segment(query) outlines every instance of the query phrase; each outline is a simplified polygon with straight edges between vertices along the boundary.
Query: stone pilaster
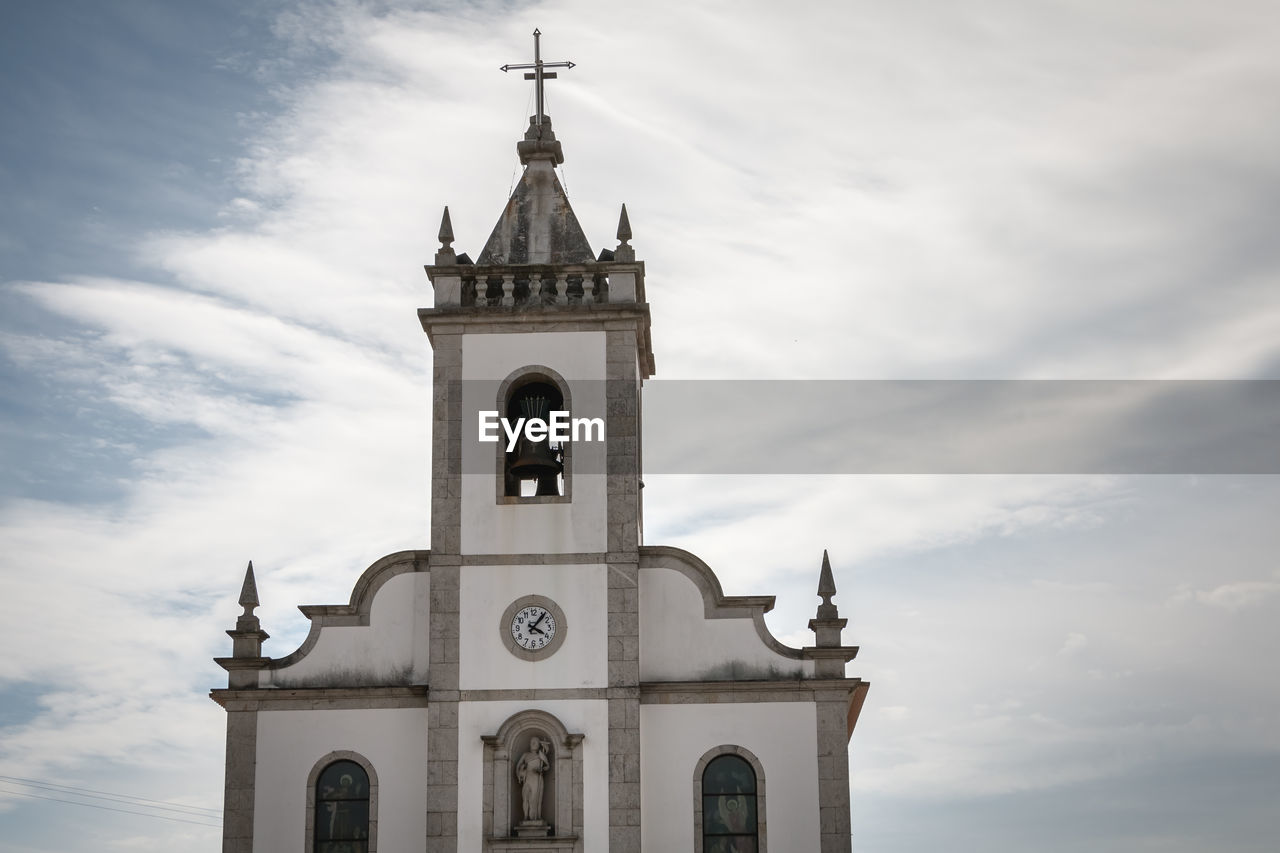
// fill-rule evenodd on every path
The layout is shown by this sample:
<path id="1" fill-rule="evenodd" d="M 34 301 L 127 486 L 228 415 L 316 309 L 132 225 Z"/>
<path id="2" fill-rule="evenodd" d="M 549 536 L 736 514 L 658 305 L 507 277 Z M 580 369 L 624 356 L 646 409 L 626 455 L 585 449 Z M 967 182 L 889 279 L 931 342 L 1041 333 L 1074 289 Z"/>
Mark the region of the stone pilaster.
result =
<path id="1" fill-rule="evenodd" d="M 458 767 L 459 634 L 460 626 L 459 579 L 461 532 L 462 382 L 462 331 L 442 328 L 434 334 L 431 539 L 430 624 L 429 634 L 431 699 L 428 708 L 426 825 L 426 850 L 430 853 L 457 853 Z"/>
<path id="2" fill-rule="evenodd" d="M 848 764 L 848 715 L 851 691 L 846 687 L 815 690 L 817 718 L 817 746 L 819 797 L 820 853 L 851 853 L 851 829 Z"/>
<path id="3" fill-rule="evenodd" d="M 426 853 L 457 853 L 458 770 L 459 634 L 459 557 L 438 557 L 433 548 L 431 571 L 430 677 L 431 691 L 428 713 L 426 819 Z"/>
<path id="4" fill-rule="evenodd" d="M 431 549 L 436 554 L 460 554 L 461 536 L 462 392 L 462 336 L 460 327 L 439 327 L 433 333 L 433 405 L 431 529 Z"/>
<path id="5" fill-rule="evenodd" d="M 253 853 L 254 802 L 255 798 L 257 710 L 228 710 L 227 719 L 226 762 L 224 789 L 223 830 L 223 853 Z"/>
<path id="6" fill-rule="evenodd" d="M 607 436 L 608 468 L 608 671 L 609 853 L 639 853 L 641 846 L 640 806 L 639 645 L 639 561 L 640 501 L 639 478 L 639 400 L 636 331 L 626 327 L 606 331 L 608 429 Z"/>

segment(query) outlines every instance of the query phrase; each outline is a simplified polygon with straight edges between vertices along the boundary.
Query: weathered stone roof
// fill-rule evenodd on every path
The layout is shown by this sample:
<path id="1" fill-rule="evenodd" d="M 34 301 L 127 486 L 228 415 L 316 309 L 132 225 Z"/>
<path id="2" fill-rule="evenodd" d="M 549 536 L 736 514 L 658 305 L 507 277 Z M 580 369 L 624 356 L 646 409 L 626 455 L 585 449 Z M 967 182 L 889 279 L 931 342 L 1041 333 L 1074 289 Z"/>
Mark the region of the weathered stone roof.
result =
<path id="1" fill-rule="evenodd" d="M 555 173 L 555 164 L 564 160 L 547 117 L 543 117 L 541 125 L 532 124 L 518 150 L 526 168 L 476 262 L 481 265 L 534 264 L 576 264 L 594 261 L 595 256 Z"/>

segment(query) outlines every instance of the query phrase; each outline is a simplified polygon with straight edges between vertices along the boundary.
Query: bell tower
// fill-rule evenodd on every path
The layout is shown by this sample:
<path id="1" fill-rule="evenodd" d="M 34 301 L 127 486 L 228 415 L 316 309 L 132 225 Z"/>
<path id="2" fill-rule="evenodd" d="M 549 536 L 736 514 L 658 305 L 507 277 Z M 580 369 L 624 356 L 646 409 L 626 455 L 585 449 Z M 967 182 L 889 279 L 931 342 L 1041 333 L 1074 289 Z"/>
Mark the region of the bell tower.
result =
<path id="1" fill-rule="evenodd" d="M 625 205 L 620 213 L 617 248 L 593 252 L 556 173 L 565 156 L 543 107 L 542 83 L 573 63 L 543 63 L 535 31 L 535 61 L 526 77 L 535 80 L 538 108 L 516 150 L 524 171 L 476 260 L 456 251 L 448 207 L 439 228 L 440 247 L 426 271 L 434 290 L 434 305 L 417 312 L 434 351 L 431 527 L 431 625 L 427 822 L 429 851 L 461 850 L 470 840 L 458 836 L 459 790 L 479 790 L 485 780 L 459 778 L 486 733 L 530 695 L 579 697 L 564 725 L 585 730 L 593 719 L 600 776 L 607 772 L 608 828 L 611 849 L 639 849 L 639 551 L 641 543 L 640 387 L 654 371 L 643 263 L 635 258 Z M 547 831 L 571 849 L 583 829 L 563 820 Z M 487 838 L 513 833 L 491 809 L 485 817 Z M 509 431 L 533 418 L 556 425 L 562 429 Z M 477 752 L 475 766 L 493 764 Z"/>

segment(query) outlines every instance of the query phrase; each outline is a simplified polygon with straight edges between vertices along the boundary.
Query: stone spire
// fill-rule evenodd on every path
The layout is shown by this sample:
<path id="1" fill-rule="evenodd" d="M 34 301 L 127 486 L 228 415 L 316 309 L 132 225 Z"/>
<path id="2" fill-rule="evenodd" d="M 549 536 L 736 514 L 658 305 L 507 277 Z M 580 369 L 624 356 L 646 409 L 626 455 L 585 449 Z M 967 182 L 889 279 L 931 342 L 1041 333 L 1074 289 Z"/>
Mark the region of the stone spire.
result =
<path id="1" fill-rule="evenodd" d="M 634 248 L 629 245 L 629 240 L 633 237 L 625 203 L 622 203 L 620 217 L 617 232 L 618 246 L 614 251 L 614 260 L 622 262 L 631 262 L 635 260 Z"/>
<path id="2" fill-rule="evenodd" d="M 270 636 L 261 629 L 260 621 L 253 611 L 259 604 L 253 565 L 250 560 L 247 567 L 238 602 L 245 609 L 237 620 L 235 629 L 226 631 L 233 641 L 232 658 L 216 658 L 216 662 L 229 672 L 229 687 L 234 689 L 256 687 L 258 682 L 257 671 L 265 661 L 262 655 L 262 643 Z"/>
<path id="3" fill-rule="evenodd" d="M 529 131 L 518 145 L 521 162 L 525 164 L 524 171 L 476 262 L 481 265 L 572 264 L 590 263 L 595 260 L 594 253 L 570 205 L 562 185 L 555 172 L 556 164 L 564 161 L 559 142 L 555 140 L 549 117 L 544 117 L 542 125 L 535 125 L 531 116 Z"/>
<path id="4" fill-rule="evenodd" d="M 456 263 L 456 255 L 451 245 L 454 239 L 449 210 L 446 204 L 443 214 L 438 234 L 441 245 L 435 256 L 435 263 L 441 266 Z"/>

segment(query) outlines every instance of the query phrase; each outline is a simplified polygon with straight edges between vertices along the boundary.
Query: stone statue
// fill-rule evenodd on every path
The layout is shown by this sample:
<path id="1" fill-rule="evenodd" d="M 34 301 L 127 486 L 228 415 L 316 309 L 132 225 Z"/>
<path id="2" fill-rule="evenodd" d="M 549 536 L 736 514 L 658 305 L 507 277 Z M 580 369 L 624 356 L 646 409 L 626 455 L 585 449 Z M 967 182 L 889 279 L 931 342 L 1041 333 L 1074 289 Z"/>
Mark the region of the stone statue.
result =
<path id="1" fill-rule="evenodd" d="M 535 736 L 530 739 L 528 751 L 523 754 L 517 763 L 515 771 L 517 782 L 522 786 L 522 803 L 525 822 L 541 822 L 544 776 L 550 769 L 550 763 L 547 755 L 550 744 L 547 740 Z"/>

